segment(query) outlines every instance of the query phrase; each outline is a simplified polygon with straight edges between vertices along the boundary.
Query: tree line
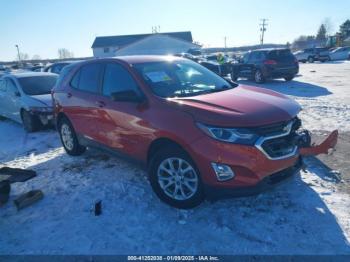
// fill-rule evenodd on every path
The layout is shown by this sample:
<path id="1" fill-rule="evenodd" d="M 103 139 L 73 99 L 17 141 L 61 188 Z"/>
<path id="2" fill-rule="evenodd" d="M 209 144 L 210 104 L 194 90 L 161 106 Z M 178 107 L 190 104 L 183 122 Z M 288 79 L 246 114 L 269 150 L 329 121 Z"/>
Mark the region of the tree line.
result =
<path id="1" fill-rule="evenodd" d="M 310 48 L 318 46 L 323 47 L 328 47 L 341 46 L 345 44 L 347 40 L 350 36 L 350 20 L 348 19 L 343 23 L 339 27 L 338 31 L 334 35 L 333 30 L 333 25 L 328 17 L 321 24 L 315 35 L 302 35 L 297 38 L 293 42 L 291 46 L 294 49 L 299 49 Z"/>

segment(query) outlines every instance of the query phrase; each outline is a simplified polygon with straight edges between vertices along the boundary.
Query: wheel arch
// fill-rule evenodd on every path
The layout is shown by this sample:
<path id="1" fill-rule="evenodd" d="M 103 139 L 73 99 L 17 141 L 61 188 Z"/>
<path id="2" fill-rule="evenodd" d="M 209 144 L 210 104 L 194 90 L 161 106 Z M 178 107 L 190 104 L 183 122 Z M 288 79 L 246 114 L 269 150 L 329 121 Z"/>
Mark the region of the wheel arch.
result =
<path id="1" fill-rule="evenodd" d="M 151 142 L 151 143 L 148 148 L 147 153 L 147 165 L 151 162 L 152 158 L 156 152 L 160 149 L 165 147 L 172 146 L 177 148 L 185 152 L 190 156 L 186 148 L 179 143 L 172 139 L 167 137 L 160 137 L 162 138 L 158 138 Z"/>

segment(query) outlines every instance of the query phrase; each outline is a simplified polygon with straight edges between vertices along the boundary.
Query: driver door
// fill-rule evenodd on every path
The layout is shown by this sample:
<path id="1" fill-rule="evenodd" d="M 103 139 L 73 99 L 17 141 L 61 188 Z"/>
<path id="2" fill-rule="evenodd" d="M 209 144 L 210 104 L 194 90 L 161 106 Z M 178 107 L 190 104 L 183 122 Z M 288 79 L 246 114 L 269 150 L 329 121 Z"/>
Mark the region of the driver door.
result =
<path id="1" fill-rule="evenodd" d="M 97 102 L 99 106 L 98 113 L 97 135 L 100 142 L 121 152 L 128 155 L 139 156 L 143 150 L 144 141 L 148 139 L 152 130 L 147 127 L 148 123 L 146 122 L 147 106 L 141 103 L 126 101 L 113 101 L 112 94 L 124 91 L 134 91 L 135 95 L 142 96 L 142 92 L 139 88 L 137 83 L 129 71 L 122 65 L 116 62 L 109 62 L 105 64 L 101 94 Z"/>

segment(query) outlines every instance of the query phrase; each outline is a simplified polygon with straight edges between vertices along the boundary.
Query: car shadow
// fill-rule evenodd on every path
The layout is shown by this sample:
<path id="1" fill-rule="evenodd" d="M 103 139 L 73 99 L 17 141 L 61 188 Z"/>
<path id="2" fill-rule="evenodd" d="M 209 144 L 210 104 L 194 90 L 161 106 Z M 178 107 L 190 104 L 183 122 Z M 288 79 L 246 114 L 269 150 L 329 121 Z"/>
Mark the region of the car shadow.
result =
<path id="1" fill-rule="evenodd" d="M 18 213 L 10 202 L 3 207 L 0 216 L 0 231 L 3 236 L 0 241 L 0 254 L 7 253 L 19 254 L 23 253 L 40 254 L 71 253 L 88 254 L 126 254 L 131 253 L 154 254 L 177 254 L 181 253 L 212 254 L 350 254 L 350 246 L 335 216 L 312 186 L 298 175 L 292 181 L 260 195 L 251 197 L 226 199 L 213 202 L 207 201 L 195 209 L 189 210 L 178 210 L 170 207 L 160 201 L 151 190 L 146 173 L 143 169 L 117 157 L 91 149 L 80 157 L 70 157 L 59 147 L 38 150 L 36 156 L 31 155 L 32 163 L 25 166 L 38 172 L 37 177 L 25 183 L 14 184 L 10 200 L 31 189 L 41 189 L 45 195 L 44 199 Z M 102 200 L 102 215 L 96 218 L 93 213 L 93 206 L 98 200 Z M 18 220 L 22 224 L 13 232 L 13 227 Z M 46 239 L 39 243 L 28 239 Z M 40 219 L 45 213 L 45 223 Z"/>
<path id="2" fill-rule="evenodd" d="M 237 81 L 239 84 L 246 85 L 255 86 L 272 90 L 283 94 L 288 95 L 299 97 L 314 98 L 312 97 L 326 96 L 332 94 L 327 88 L 317 85 L 299 81 L 295 80 L 288 82 L 281 80 L 269 80 L 262 84 L 258 84 L 254 82 L 247 80 L 239 80 Z"/>

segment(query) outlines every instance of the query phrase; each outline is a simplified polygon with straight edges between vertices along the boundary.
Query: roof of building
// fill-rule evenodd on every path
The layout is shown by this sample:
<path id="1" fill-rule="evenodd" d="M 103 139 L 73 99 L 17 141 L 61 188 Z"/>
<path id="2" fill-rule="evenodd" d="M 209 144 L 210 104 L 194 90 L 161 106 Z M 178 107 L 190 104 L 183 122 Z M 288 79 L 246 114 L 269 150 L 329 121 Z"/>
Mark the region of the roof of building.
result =
<path id="1" fill-rule="evenodd" d="M 108 36 L 96 37 L 93 43 L 92 48 L 101 47 L 118 46 L 120 47 L 128 45 L 147 37 L 152 35 L 154 34 L 138 34 L 134 35 L 126 35 L 112 36 Z M 182 32 L 174 32 L 162 33 L 158 33 L 156 34 L 163 35 L 164 35 L 172 37 L 177 38 L 184 41 L 191 42 L 193 41 L 191 32 L 189 31 L 186 31 Z"/>

